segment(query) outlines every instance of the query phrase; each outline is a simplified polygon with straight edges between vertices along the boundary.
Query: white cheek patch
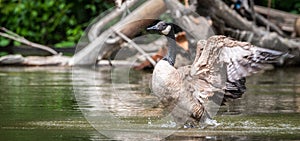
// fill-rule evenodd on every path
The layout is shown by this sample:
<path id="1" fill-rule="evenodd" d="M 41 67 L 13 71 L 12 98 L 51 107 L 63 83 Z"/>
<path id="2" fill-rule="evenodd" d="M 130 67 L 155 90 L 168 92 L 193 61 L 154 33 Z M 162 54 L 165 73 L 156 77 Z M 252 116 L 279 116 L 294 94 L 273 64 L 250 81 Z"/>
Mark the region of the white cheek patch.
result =
<path id="1" fill-rule="evenodd" d="M 168 35 L 171 29 L 171 26 L 169 25 L 165 28 L 167 29 L 162 30 L 162 32 L 164 35 Z"/>

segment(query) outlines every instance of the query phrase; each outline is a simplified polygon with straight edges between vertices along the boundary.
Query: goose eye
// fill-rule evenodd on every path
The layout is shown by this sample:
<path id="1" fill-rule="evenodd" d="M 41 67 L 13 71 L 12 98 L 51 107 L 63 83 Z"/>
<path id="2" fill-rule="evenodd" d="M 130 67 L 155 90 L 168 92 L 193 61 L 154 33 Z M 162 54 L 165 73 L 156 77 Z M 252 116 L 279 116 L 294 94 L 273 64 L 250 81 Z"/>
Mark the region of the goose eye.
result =
<path id="1" fill-rule="evenodd" d="M 164 22 L 161 23 L 158 25 L 159 29 L 163 30 L 164 29 L 166 28 L 166 23 L 162 23 Z"/>

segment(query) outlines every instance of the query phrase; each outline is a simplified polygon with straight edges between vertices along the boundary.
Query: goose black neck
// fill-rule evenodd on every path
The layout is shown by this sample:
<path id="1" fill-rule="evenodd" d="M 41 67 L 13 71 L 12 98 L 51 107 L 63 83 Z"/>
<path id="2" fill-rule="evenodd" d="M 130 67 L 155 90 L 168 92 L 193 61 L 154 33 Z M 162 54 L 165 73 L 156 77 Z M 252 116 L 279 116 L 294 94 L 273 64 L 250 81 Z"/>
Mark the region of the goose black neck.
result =
<path id="1" fill-rule="evenodd" d="M 176 46 L 177 46 L 176 44 L 174 31 L 172 28 L 168 35 L 166 35 L 168 42 L 168 50 L 166 55 L 164 56 L 163 60 L 166 60 L 170 65 L 174 66 L 177 52 Z"/>

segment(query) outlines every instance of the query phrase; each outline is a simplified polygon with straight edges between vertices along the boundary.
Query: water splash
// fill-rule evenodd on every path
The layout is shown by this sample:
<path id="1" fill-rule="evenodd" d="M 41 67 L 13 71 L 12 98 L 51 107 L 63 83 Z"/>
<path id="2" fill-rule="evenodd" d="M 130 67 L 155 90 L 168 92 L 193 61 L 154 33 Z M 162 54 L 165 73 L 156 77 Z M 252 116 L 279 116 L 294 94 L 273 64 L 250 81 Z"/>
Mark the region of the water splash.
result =
<path id="1" fill-rule="evenodd" d="M 150 117 L 148 117 L 148 123 L 147 121 L 148 125 L 152 125 L 152 122 Z"/>
<path id="2" fill-rule="evenodd" d="M 208 118 L 207 118 L 202 122 L 204 123 L 200 123 L 200 129 L 204 129 L 208 127 L 216 128 L 218 126 L 222 124 L 220 123 L 219 123 L 215 120 Z"/>
<path id="3" fill-rule="evenodd" d="M 168 121 L 166 124 L 162 124 L 161 127 L 164 128 L 173 128 L 177 126 L 176 122 L 172 121 Z"/>

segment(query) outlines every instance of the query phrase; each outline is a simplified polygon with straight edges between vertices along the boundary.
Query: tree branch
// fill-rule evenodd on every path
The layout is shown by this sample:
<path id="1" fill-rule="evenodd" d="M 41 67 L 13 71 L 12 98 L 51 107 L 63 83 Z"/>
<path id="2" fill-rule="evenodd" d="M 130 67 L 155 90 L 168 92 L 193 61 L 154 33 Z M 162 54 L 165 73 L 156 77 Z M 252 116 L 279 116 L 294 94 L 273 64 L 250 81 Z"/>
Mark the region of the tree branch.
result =
<path id="1" fill-rule="evenodd" d="M 156 65 L 156 62 L 152 59 L 150 55 L 148 54 L 135 43 L 129 38 L 125 35 L 119 31 L 115 30 L 114 31 L 114 32 L 127 42 L 130 44 L 144 56 L 145 56 L 148 61 L 154 66 Z"/>
<path id="2" fill-rule="evenodd" d="M 102 19 L 98 21 L 92 25 L 90 30 L 88 32 L 88 37 L 90 41 L 92 41 L 99 36 L 100 33 L 103 29 L 105 25 L 106 25 L 114 19 L 121 15 L 126 9 L 131 7 L 136 4 L 140 0 L 132 0 L 128 1 L 125 1 L 125 4 L 122 5 L 125 5 L 115 9 L 107 15 Z"/>
<path id="3" fill-rule="evenodd" d="M 4 27 L 1 27 L 1 31 L 2 30 L 7 33 L 0 32 L 0 36 L 13 40 L 17 41 L 32 47 L 44 50 L 54 55 L 59 54 L 56 51 L 47 46 L 35 43 L 28 40 L 21 36 L 20 36 L 17 34 L 9 30 Z"/>

